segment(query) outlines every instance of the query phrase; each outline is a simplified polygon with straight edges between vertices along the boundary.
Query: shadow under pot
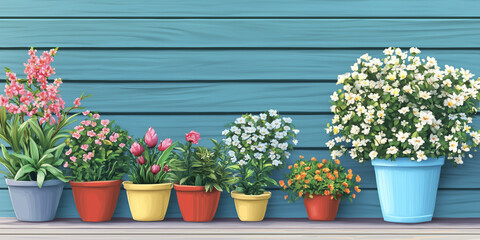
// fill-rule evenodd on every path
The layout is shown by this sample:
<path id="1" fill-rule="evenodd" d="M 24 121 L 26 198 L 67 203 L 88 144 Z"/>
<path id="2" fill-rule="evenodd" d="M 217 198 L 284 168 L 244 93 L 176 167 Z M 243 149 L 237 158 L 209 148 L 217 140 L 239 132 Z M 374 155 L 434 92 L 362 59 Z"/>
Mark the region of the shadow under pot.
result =
<path id="1" fill-rule="evenodd" d="M 80 182 L 76 182 L 70 181 L 70 186 L 71 184 L 76 207 L 82 221 L 89 222 L 99 222 L 110 221 L 113 215 L 117 202 L 120 191 L 122 180 L 114 180 L 110 181 L 102 181 Z"/>
<path id="2" fill-rule="evenodd" d="M 206 192 L 205 186 L 196 186 L 182 185 L 174 184 L 174 189 L 176 190 L 177 198 L 180 210 L 184 221 L 191 222 L 207 222 L 212 221 L 215 215 L 218 205 L 221 193 L 221 192 L 213 188 L 211 192 Z"/>
<path id="3" fill-rule="evenodd" d="M 10 179 L 6 179 L 6 184 L 7 184 L 15 214 L 17 219 L 21 221 L 37 222 L 52 221 L 55 217 L 64 186 L 64 182 L 57 179 L 44 181 L 42 188 L 39 188 L 36 181 L 17 181 Z"/>

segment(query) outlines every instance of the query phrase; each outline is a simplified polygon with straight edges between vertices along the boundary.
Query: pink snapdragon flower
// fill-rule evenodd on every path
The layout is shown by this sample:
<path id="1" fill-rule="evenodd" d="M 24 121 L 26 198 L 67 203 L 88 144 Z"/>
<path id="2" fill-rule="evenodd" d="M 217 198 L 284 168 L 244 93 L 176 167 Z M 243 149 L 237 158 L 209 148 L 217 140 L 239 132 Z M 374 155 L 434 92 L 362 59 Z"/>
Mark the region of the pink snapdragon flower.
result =
<path id="1" fill-rule="evenodd" d="M 121 148 L 125 147 L 126 144 L 124 143 L 120 143 L 119 146 Z"/>
<path id="2" fill-rule="evenodd" d="M 86 116 L 91 113 L 89 112 L 91 111 L 87 110 L 81 113 L 85 116 Z"/>
<path id="3" fill-rule="evenodd" d="M 100 118 L 100 114 L 93 114 L 93 118 L 95 119 L 99 119 Z"/>
<path id="4" fill-rule="evenodd" d="M 82 144 L 80 148 L 85 151 L 87 151 L 89 147 L 89 145 L 87 144 L 83 144 L 83 146 Z"/>
<path id="5" fill-rule="evenodd" d="M 70 159 L 72 162 L 76 162 L 77 158 L 75 156 L 71 156 Z"/>
<path id="6" fill-rule="evenodd" d="M 41 124 L 45 123 L 54 124 L 58 122 L 58 119 L 62 117 L 62 112 L 65 108 L 65 103 L 61 97 L 58 90 L 62 83 L 61 78 L 55 78 L 51 84 L 47 79 L 55 74 L 55 68 L 50 66 L 56 53 L 55 49 L 43 52 L 41 56 L 36 55 L 37 50 L 30 49 L 28 53 L 30 57 L 24 65 L 25 66 L 24 73 L 27 74 L 26 82 L 20 80 L 24 79 L 18 79 L 16 73 L 9 71 L 5 72 L 8 80 L 4 91 L 6 95 L 0 95 L 0 106 L 4 106 L 9 113 L 14 114 L 24 114 L 30 117 L 37 115 Z M 79 106 L 83 97 L 75 100 L 75 109 Z"/>
<path id="7" fill-rule="evenodd" d="M 69 149 L 65 154 L 68 156 L 69 155 L 72 153 L 72 149 Z"/>

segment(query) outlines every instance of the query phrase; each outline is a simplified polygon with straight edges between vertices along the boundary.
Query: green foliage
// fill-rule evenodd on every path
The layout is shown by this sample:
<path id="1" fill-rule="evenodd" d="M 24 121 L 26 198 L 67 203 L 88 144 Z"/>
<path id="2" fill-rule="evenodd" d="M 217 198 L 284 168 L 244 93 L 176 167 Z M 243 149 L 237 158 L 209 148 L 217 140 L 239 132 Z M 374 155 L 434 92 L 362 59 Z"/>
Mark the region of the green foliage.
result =
<path id="1" fill-rule="evenodd" d="M 174 149 L 179 152 L 174 152 L 172 159 L 170 162 L 171 170 L 169 177 L 170 180 L 181 185 L 205 186 L 207 192 L 212 191 L 214 187 L 219 191 L 225 190 L 229 192 L 231 187 L 236 181 L 236 177 L 232 176 L 231 168 L 226 157 L 226 149 L 223 143 L 218 143 L 215 139 L 211 139 L 215 146 L 211 149 L 202 146 L 196 147 L 192 147 L 192 143 L 181 144 Z"/>
<path id="2" fill-rule="evenodd" d="M 56 125 L 40 124 L 37 117 L 33 117 L 23 122 L 22 117 L 17 114 L 13 115 L 6 112 L 5 107 L 0 108 L 0 137 L 11 146 L 13 153 L 9 153 L 4 145 L 1 145 L 3 157 L 0 157 L 0 163 L 7 168 L 8 172 L 1 172 L 11 179 L 23 181 L 37 181 L 38 186 L 41 188 L 45 180 L 57 179 L 67 182 L 66 178 L 58 168 L 62 165 L 63 161 L 60 157 L 65 144 L 55 146 L 58 141 L 65 137 L 63 127 L 67 126 L 72 120 L 72 117 L 67 117 L 65 113 L 62 118 Z"/>
<path id="3" fill-rule="evenodd" d="M 397 48 L 384 49 L 385 59 L 373 58 L 367 54 L 362 55 L 351 68 L 352 71 L 338 76 L 338 84 L 343 84 L 342 88 L 332 94 L 331 110 L 334 114 L 331 124 L 327 126 L 327 132 L 333 136 L 327 145 L 330 149 L 332 158 L 336 159 L 348 151 L 350 156 L 360 162 L 376 159 L 388 159 L 407 158 L 419 162 L 432 158 L 445 157 L 455 165 L 462 164 L 467 157 L 472 158 L 471 150 L 480 146 L 480 134 L 472 123 L 480 100 L 480 79 L 475 80 L 469 70 L 456 68 L 447 65 L 443 68 L 439 67 L 434 57 L 423 59 L 417 56 L 421 51 L 412 47 L 409 53 Z"/>
<path id="4" fill-rule="evenodd" d="M 313 195 L 331 196 L 332 199 L 337 199 L 339 198 L 352 200 L 361 190 L 357 184 L 361 179 L 359 175 L 354 175 L 351 169 L 346 170 L 340 165 L 340 161 L 338 160 L 333 161 L 324 159 L 321 161 L 317 161 L 317 159 L 312 157 L 310 161 L 303 160 L 303 156 L 300 156 L 301 159 L 296 161 L 294 165 L 289 165 L 290 172 L 286 174 L 286 184 L 282 179 L 279 183 L 281 189 L 289 193 L 284 198 L 294 202 L 299 197 L 307 198 L 305 197 L 313 198 Z"/>
<path id="5" fill-rule="evenodd" d="M 231 167 L 239 178 L 235 191 L 249 195 L 259 195 L 265 192 L 265 188 L 273 185 L 277 185 L 276 181 L 270 177 L 273 170 L 283 167 L 284 162 L 289 158 L 293 149 L 293 145 L 288 143 L 291 142 L 296 145 L 298 141 L 294 138 L 299 131 L 292 123 L 292 119 L 278 114 L 276 110 L 269 110 L 258 115 L 245 114 L 238 118 L 231 124 L 229 129 L 225 129 L 222 133 L 225 137 L 224 141 L 228 149 L 228 161 L 236 164 Z"/>
<path id="6" fill-rule="evenodd" d="M 145 163 L 141 164 L 133 154 L 131 158 L 134 161 L 130 161 L 130 170 L 129 179 L 135 184 L 153 184 L 166 183 L 169 169 L 169 164 L 171 153 L 177 143 L 177 141 L 171 145 L 163 152 L 158 150 L 154 148 L 150 148 L 145 144 L 143 144 L 143 139 L 139 139 L 137 142 L 143 146 L 146 151 L 138 158 L 143 157 Z M 160 167 L 160 171 L 154 175 L 151 170 L 151 169 L 154 164 L 158 165 Z"/>
<path id="7" fill-rule="evenodd" d="M 74 181 L 105 181 L 122 179 L 125 174 L 129 172 L 129 158 L 127 155 L 128 148 L 126 146 L 130 144 L 131 140 L 127 131 L 122 130 L 119 126 L 114 125 L 114 121 L 105 120 L 101 120 L 99 115 L 95 118 L 91 112 L 88 115 L 90 119 L 83 121 L 70 133 L 70 137 L 65 141 L 69 149 L 65 154 L 68 164 L 68 168 L 73 176 Z M 95 135 L 88 136 L 88 132 L 94 133 Z"/>

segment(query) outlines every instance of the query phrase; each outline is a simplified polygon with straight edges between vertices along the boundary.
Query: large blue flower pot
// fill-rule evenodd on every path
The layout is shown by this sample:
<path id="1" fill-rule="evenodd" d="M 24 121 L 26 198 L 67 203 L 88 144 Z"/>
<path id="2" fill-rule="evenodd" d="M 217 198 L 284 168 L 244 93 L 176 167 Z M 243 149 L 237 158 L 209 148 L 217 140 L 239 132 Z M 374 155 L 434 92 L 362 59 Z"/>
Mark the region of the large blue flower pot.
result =
<path id="1" fill-rule="evenodd" d="M 437 192 L 441 168 L 444 163 L 445 158 L 441 157 L 437 159 L 430 158 L 421 162 L 413 161 L 407 158 L 398 158 L 394 161 L 379 159 L 372 160 L 372 165 L 374 166 L 379 198 L 382 212 L 384 220 L 389 222 L 406 223 L 414 223 L 427 222 L 431 221 L 434 212 Z"/>
<path id="2" fill-rule="evenodd" d="M 54 180 L 46 180 L 41 188 L 39 188 L 36 181 L 17 181 L 10 179 L 6 179 L 12 203 L 17 219 L 21 221 L 40 222 L 54 220 L 64 186 L 64 182 L 56 179 Z"/>

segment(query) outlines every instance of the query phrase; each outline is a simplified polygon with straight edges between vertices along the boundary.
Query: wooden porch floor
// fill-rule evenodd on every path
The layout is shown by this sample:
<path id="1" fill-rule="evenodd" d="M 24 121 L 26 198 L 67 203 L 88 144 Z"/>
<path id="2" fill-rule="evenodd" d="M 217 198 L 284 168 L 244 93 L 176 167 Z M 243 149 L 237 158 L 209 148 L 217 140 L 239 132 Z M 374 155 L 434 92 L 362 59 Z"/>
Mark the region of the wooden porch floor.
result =
<path id="1" fill-rule="evenodd" d="M 435 219 L 431 223 L 413 224 L 398 224 L 385 222 L 380 219 L 340 219 L 330 222 L 313 222 L 306 219 L 267 219 L 259 223 L 240 222 L 236 219 L 218 219 L 208 223 L 192 223 L 184 222 L 180 219 L 169 219 L 162 222 L 136 222 L 130 219 L 118 218 L 106 223 L 86 223 L 78 219 L 58 219 L 52 222 L 38 223 L 20 222 L 13 218 L 0 218 L 0 239 L 110 239 L 240 239 L 359 239 L 449 239 L 453 240 L 460 239 L 480 239 L 480 219 Z"/>

